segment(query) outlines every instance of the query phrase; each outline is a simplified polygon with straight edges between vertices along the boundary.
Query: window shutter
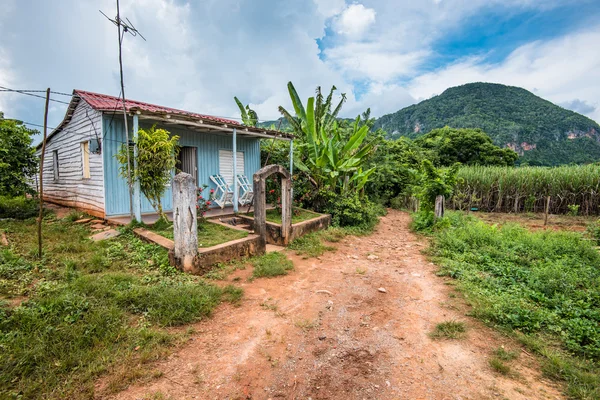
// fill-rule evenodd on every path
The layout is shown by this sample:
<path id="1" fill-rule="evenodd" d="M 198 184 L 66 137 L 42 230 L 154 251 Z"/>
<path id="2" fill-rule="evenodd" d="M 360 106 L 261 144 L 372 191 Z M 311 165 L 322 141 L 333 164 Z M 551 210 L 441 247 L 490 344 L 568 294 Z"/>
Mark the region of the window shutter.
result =
<path id="1" fill-rule="evenodd" d="M 89 152 L 90 154 L 89 146 L 89 142 L 86 141 L 81 143 L 82 161 L 82 169 L 83 173 L 82 175 L 84 179 L 88 179 L 91 177 L 90 173 Z"/>
<path id="2" fill-rule="evenodd" d="M 219 150 L 219 172 L 223 177 L 228 184 L 231 185 L 233 184 L 233 152 L 229 150 Z M 237 151 L 237 174 L 244 174 L 244 153 Z"/>

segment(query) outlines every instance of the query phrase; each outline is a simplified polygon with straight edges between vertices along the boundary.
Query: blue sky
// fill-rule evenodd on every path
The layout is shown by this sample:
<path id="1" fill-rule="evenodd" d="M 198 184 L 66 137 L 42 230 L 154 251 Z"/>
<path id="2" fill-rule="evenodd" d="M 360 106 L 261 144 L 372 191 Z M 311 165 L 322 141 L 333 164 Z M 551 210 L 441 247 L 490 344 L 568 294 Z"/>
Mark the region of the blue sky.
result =
<path id="1" fill-rule="evenodd" d="M 129 98 L 210 114 L 231 117 L 239 116 L 232 96 L 237 96 L 257 110 L 262 120 L 278 118 L 277 105 L 290 106 L 285 84 L 291 80 L 304 98 L 311 95 L 318 84 L 327 89 L 332 85 L 348 95 L 344 116 L 354 116 L 370 107 L 374 116 L 386 114 L 442 92 L 449 87 L 475 81 L 496 82 L 523 87 L 549 100 L 600 121 L 600 2 L 596 0 L 423 0 L 418 2 L 405 0 L 293 0 L 277 1 L 255 0 L 121 0 L 122 11 L 143 33 L 148 42 L 127 35 L 124 47 L 126 93 Z M 116 95 L 120 92 L 115 28 L 97 10 L 114 16 L 115 0 L 83 1 L 4 0 L 0 23 L 0 86 L 19 89 L 51 89 L 69 93 L 75 88 Z M 0 91 L 0 109 L 7 117 L 41 124 L 43 113 L 43 100 Z M 49 125 L 56 126 L 64 116 L 65 105 L 52 102 Z M 56 100 L 69 100 L 58 95 Z"/>

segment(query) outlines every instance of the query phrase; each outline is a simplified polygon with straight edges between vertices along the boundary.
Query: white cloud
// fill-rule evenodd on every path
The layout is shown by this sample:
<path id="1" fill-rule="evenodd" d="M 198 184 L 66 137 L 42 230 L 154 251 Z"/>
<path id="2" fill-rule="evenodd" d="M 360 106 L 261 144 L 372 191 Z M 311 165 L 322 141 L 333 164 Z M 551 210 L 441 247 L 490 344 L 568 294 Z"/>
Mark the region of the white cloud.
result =
<path id="1" fill-rule="evenodd" d="M 348 6 L 335 21 L 335 27 L 338 33 L 346 35 L 354 38 L 358 38 L 362 36 L 373 23 L 374 25 L 376 18 L 376 13 L 374 9 L 364 7 L 364 5 L 355 3 Z"/>
<path id="2" fill-rule="evenodd" d="M 390 81 L 402 76 L 412 74 L 423 60 L 431 53 L 427 50 L 420 50 L 412 52 L 402 53 L 396 53 L 392 51 L 388 51 L 375 43 L 351 43 L 330 49 L 324 52 L 327 61 L 333 64 L 337 68 L 344 72 L 350 79 L 367 79 L 378 82 L 385 82 Z"/>
<path id="3" fill-rule="evenodd" d="M 557 39 L 538 41 L 521 46 L 511 53 L 502 63 L 494 64 L 485 62 L 480 58 L 468 58 L 434 72 L 428 73 L 415 78 L 409 86 L 410 93 L 416 98 L 427 98 L 443 92 L 446 88 L 472 82 L 482 81 L 499 83 L 522 87 L 534 92 L 535 94 L 558 104 L 569 102 L 579 99 L 594 107 L 594 111 L 588 111 L 586 115 L 600 122 L 600 104 L 598 100 L 598 82 L 600 82 L 600 52 L 592 51 L 600 41 L 600 25 L 590 30 L 571 34 Z"/>
<path id="4" fill-rule="evenodd" d="M 504 7 L 535 8 L 542 7 L 534 0 L 445 0 L 435 5 L 430 1 L 416 2 L 412 0 L 363 0 L 359 3 L 331 0 L 296 1 L 232 0 L 189 1 L 183 0 L 127 0 L 121 2 L 123 16 L 128 17 L 144 35 L 148 42 L 126 35 L 124 46 L 125 81 L 127 97 L 164 105 L 230 117 L 239 116 L 232 96 L 237 95 L 244 103 L 251 103 L 263 119 L 278 118 L 277 105 L 290 106 L 286 83 L 292 80 L 303 99 L 314 93 L 314 88 L 320 84 L 326 91 L 333 85 L 349 95 L 343 115 L 353 116 L 370 106 L 374 115 L 391 112 L 411 103 L 413 98 L 398 82 L 413 77 L 434 52 L 435 41 L 457 27 L 484 7 L 500 4 Z M 114 0 L 42 2 L 20 2 L 7 0 L 0 17 L 0 35 L 3 39 L 0 57 L 0 84 L 10 87 L 41 89 L 51 86 L 53 90 L 66 91 L 76 88 L 116 95 L 120 92 L 115 27 L 98 13 L 98 8 L 114 17 Z M 485 66 L 480 60 L 464 60 L 444 73 L 452 79 L 437 81 L 433 75 L 413 82 L 410 92 L 422 97 L 442 90 L 453 82 L 452 73 L 484 78 L 494 65 Z M 19 95 L 0 94 L 0 109 L 10 109 L 14 117 L 40 123 L 44 101 Z M 511 65 L 531 64 L 542 75 L 556 63 L 570 62 L 573 69 L 566 78 L 568 82 L 576 75 L 598 77 L 595 72 L 582 71 L 583 65 L 593 64 L 594 52 L 589 50 L 578 59 L 558 54 L 559 61 L 545 58 L 546 68 L 526 58 L 522 62 L 512 61 Z M 553 96 L 564 102 L 579 99 L 593 105 L 596 99 L 580 90 L 569 90 L 568 83 L 562 83 Z M 57 124 L 63 116 L 64 108 L 59 105 L 51 114 L 51 125 Z M 531 79 L 541 91 L 549 86 Z M 548 76 L 549 80 L 560 82 L 560 77 Z M 23 20 L 28 20 L 28 29 L 23 28 Z"/>
<path id="5" fill-rule="evenodd" d="M 346 7 L 345 0 L 313 0 L 317 7 L 318 12 L 327 18 L 332 17 L 339 14 Z"/>

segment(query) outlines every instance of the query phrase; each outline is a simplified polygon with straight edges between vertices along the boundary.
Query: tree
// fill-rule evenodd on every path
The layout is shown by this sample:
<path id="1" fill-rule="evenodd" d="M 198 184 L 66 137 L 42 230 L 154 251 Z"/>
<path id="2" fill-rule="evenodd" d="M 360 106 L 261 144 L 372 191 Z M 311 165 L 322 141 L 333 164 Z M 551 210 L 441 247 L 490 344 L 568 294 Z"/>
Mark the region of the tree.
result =
<path id="1" fill-rule="evenodd" d="M 364 142 L 369 132 L 369 126 L 365 123 L 361 124 L 360 115 L 356 118 L 347 137 L 342 134 L 336 118 L 346 98 L 345 94 L 332 112 L 332 100 L 335 89 L 334 85 L 326 99 L 322 95 L 320 87 L 317 87 L 316 96 L 308 99 L 306 108 L 302 103 L 292 83 L 288 82 L 288 89 L 295 112 L 295 117 L 280 105 L 279 110 L 292 126 L 296 135 L 301 139 L 297 147 L 299 156 L 294 161 L 300 170 L 310 174 L 313 183 L 317 192 L 326 188 L 333 193 L 346 194 L 350 191 L 361 191 L 375 168 L 365 170 L 366 162 L 375 150 L 374 142 Z"/>
<path id="2" fill-rule="evenodd" d="M 447 126 L 443 128 L 435 129 L 414 141 L 424 149 L 432 151 L 435 164 L 439 166 L 450 166 L 458 162 L 464 165 L 483 165 L 506 166 L 513 166 L 518 157 L 517 153 L 510 149 L 496 146 L 488 135 L 480 129 L 455 129 Z"/>
<path id="3" fill-rule="evenodd" d="M 0 111 L 0 195 L 5 196 L 15 196 L 27 193 L 31 194 L 35 193 L 34 189 L 28 185 L 28 180 L 38 171 L 38 160 L 35 154 L 35 150 L 32 146 L 32 136 L 40 132 L 29 129 L 19 121 L 4 119 L 4 115 Z"/>
<path id="4" fill-rule="evenodd" d="M 420 178 L 418 181 L 418 188 L 414 191 L 421 202 L 421 210 L 429 212 L 434 210 L 435 202 L 437 196 L 443 196 L 448 199 L 453 193 L 457 182 L 458 167 L 461 165 L 457 163 L 448 168 L 436 168 L 430 160 L 426 159 L 421 162 L 421 169 Z"/>
<path id="5" fill-rule="evenodd" d="M 167 219 L 162 208 L 161 198 L 164 194 L 165 190 L 171 179 L 171 173 L 176 164 L 176 158 L 178 151 L 177 143 L 179 139 L 177 135 L 171 136 L 167 130 L 163 129 L 156 129 L 155 125 L 150 130 L 139 129 L 137 137 L 135 141 L 137 146 L 137 155 L 132 172 L 132 179 L 139 182 L 141 191 L 148 199 L 161 218 Z M 130 151 L 130 159 L 134 159 L 132 148 L 123 145 L 116 156 L 121 165 L 120 170 L 120 176 L 127 178 L 127 151 Z"/>
<path id="6" fill-rule="evenodd" d="M 258 114 L 247 105 L 244 107 L 240 100 L 235 96 L 234 99 L 240 110 L 241 117 L 243 125 L 255 127 L 258 122 Z"/>
<path id="7" fill-rule="evenodd" d="M 397 140 L 383 140 L 370 163 L 371 166 L 375 167 L 375 171 L 367 185 L 367 192 L 371 196 L 385 205 L 389 204 L 391 199 L 407 193 L 417 174 L 422 160 L 424 159 L 424 151 L 411 140 L 402 136 Z"/>

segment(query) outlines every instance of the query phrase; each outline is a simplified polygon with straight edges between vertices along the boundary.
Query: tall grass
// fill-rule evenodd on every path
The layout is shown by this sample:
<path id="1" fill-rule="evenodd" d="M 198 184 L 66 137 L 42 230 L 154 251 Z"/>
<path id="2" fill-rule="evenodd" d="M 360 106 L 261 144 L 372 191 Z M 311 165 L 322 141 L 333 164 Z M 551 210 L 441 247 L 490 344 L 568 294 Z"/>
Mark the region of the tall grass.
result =
<path id="1" fill-rule="evenodd" d="M 448 213 L 448 225 L 434 233 L 430 254 L 441 268 L 438 274 L 456 278 L 459 288 L 473 307 L 472 315 L 515 335 L 525 346 L 542 356 L 544 375 L 566 382 L 568 397 L 576 399 L 600 399 L 600 268 L 600 253 L 578 233 L 545 231 L 531 232 L 517 225 L 491 226 L 472 217 L 462 217 L 456 213 Z"/>
<path id="2" fill-rule="evenodd" d="M 579 205 L 579 213 L 587 215 L 600 215 L 600 165 L 586 165 L 584 166 L 536 167 L 521 167 L 517 168 L 472 166 L 461 168 L 458 173 L 459 181 L 450 205 L 457 209 L 465 209 L 469 207 L 476 207 L 482 211 L 495 212 L 544 212 L 547 196 L 551 197 L 549 212 L 556 214 L 568 213 L 570 205 Z"/>

